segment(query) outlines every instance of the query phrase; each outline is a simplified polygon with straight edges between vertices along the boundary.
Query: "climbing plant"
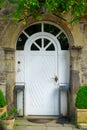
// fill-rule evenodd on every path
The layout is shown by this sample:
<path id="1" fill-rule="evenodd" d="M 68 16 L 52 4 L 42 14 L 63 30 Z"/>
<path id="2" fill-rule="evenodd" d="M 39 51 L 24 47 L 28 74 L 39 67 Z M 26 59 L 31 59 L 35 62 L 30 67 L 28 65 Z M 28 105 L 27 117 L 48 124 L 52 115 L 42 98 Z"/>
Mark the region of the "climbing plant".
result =
<path id="1" fill-rule="evenodd" d="M 74 22 L 78 21 L 79 17 L 83 15 L 84 15 L 85 12 L 87 8 L 87 0 L 0 0 L 0 6 L 1 8 L 5 7 L 10 8 L 8 14 L 9 15 L 5 14 L 8 16 L 10 15 L 10 19 L 11 18 L 16 21 L 25 20 L 31 15 L 34 17 L 36 17 L 40 18 L 40 16 L 42 16 L 45 11 L 52 12 L 52 13 L 54 12 L 58 12 L 62 14 L 66 12 L 72 11 L 71 12 L 73 16 L 73 17 L 72 21 Z"/>

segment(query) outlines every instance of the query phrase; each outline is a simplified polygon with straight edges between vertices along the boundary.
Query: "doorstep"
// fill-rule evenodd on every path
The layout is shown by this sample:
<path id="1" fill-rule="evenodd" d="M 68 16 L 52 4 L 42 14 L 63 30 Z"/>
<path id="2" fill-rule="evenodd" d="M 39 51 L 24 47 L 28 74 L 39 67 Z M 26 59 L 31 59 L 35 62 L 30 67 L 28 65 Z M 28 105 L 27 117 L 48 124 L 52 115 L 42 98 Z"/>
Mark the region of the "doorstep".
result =
<path id="1" fill-rule="evenodd" d="M 44 123 L 37 123 L 28 121 L 26 118 L 18 118 L 17 120 L 16 118 L 15 127 L 14 125 L 14 130 L 82 130 L 77 128 L 73 125 L 71 124 L 60 124 L 56 123 L 56 120 L 55 119 L 48 121 L 50 122 Z"/>

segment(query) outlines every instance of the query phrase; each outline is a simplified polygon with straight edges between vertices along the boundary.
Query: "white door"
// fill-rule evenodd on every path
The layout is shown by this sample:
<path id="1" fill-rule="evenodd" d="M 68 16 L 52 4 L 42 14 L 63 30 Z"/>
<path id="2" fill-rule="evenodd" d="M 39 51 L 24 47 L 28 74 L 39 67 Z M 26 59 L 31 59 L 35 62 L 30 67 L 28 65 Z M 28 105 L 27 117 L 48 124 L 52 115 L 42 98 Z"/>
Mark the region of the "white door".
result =
<path id="1" fill-rule="evenodd" d="M 54 78 L 57 77 L 58 77 L 58 68 L 57 59 L 58 61 L 57 52 L 57 47 L 55 42 L 52 38 L 48 37 L 51 35 L 44 35 L 46 36 L 39 34 L 41 35 L 34 35 L 26 44 L 25 51 L 26 49 L 26 62 L 25 69 L 26 69 L 25 73 L 26 77 L 25 76 L 26 82 L 26 102 L 25 107 L 26 105 L 26 109 L 25 111 L 26 115 L 58 115 L 59 110 L 58 101 L 58 87 L 57 83 Z"/>
<path id="2" fill-rule="evenodd" d="M 22 109 L 22 105 L 23 101 L 24 100 L 24 112 L 25 116 L 28 115 L 60 115 L 59 111 L 61 108 L 61 112 L 63 115 L 67 115 L 67 91 L 62 91 L 61 94 L 61 100 L 58 95 L 59 91 L 59 86 L 65 86 L 65 87 L 69 85 L 70 62 L 70 58 L 69 45 L 68 40 L 64 31 L 56 26 L 50 24 L 46 22 L 41 22 L 43 23 L 37 23 L 33 25 L 30 26 L 24 30 L 22 32 L 19 37 L 17 41 L 16 50 L 16 84 L 20 85 L 24 84 L 25 86 L 25 94 L 24 99 L 23 99 L 20 93 L 18 93 L 18 102 L 17 106 L 18 110 Z M 60 106 L 59 103 L 59 98 L 60 100 Z"/>

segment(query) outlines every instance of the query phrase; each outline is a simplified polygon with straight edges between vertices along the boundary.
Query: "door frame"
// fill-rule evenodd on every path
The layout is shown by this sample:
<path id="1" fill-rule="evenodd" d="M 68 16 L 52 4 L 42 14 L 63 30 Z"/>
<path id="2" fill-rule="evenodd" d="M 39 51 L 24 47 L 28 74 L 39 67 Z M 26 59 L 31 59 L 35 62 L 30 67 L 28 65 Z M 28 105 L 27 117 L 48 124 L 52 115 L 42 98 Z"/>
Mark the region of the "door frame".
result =
<path id="1" fill-rule="evenodd" d="M 45 22 L 43 21 L 43 22 L 40 22 L 41 25 L 42 25 L 42 32 L 40 32 L 39 34 L 42 35 L 44 34 L 46 36 L 49 34 L 50 38 L 53 38 L 54 41 L 55 41 L 57 48 L 58 51 L 57 51 L 57 56 L 59 56 L 59 53 L 61 51 L 62 52 L 61 47 L 60 47 L 60 43 L 57 38 L 61 33 L 64 33 L 67 38 L 66 34 L 64 33 L 64 31 L 62 30 L 62 28 L 59 27 L 60 31 L 59 34 L 57 36 L 55 36 L 54 35 L 46 32 L 43 32 L 44 30 L 43 30 L 43 25 L 45 23 L 53 25 L 58 28 L 58 26 L 50 22 Z M 28 39 L 26 40 L 26 42 L 25 42 L 24 50 L 21 51 L 24 53 L 24 56 L 26 58 L 27 55 L 25 53 L 27 51 L 28 48 L 27 48 L 26 44 L 28 44 L 28 41 L 31 40 L 32 41 L 32 37 L 34 38 L 34 35 L 36 37 L 38 35 L 38 33 L 36 33 L 30 36 L 26 33 L 25 30 L 21 32 L 24 33 Z M 59 64 L 59 61 L 57 61 L 57 64 Z M 37 23 L 33 24 L 34 25 L 37 24 Z M 26 48 L 26 51 L 25 51 L 25 48 Z M 25 86 L 26 86 L 26 83 L 25 83 Z M 26 100 L 25 98 L 24 100 Z M 25 112 L 26 113 L 26 111 Z M 38 23 L 39 23 L 39 22 Z M 31 25 L 32 26 L 32 25 Z M 17 47 L 17 46 L 16 46 Z M 24 59 L 25 60 L 25 59 Z M 25 115 L 26 115 L 26 114 Z"/>

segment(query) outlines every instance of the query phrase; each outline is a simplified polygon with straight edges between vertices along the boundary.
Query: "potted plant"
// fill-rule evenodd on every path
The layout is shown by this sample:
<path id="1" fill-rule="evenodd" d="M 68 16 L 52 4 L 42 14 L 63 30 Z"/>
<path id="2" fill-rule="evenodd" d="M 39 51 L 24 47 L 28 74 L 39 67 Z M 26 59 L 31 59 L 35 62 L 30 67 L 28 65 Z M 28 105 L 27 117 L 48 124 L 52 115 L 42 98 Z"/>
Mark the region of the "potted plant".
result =
<path id="1" fill-rule="evenodd" d="M 77 93 L 75 103 L 75 105 L 77 109 L 76 108 L 77 116 L 77 124 L 83 123 L 87 123 L 87 86 L 81 86 Z"/>
<path id="2" fill-rule="evenodd" d="M 0 115 L 2 115 L 4 111 L 5 113 L 7 110 L 7 105 L 5 97 L 1 89 L 0 92 Z"/>
<path id="3" fill-rule="evenodd" d="M 0 117 L 2 125 L 3 130 L 13 130 L 13 126 L 14 127 L 16 112 L 17 114 L 16 108 L 12 108 L 8 111 L 3 113 Z"/>

